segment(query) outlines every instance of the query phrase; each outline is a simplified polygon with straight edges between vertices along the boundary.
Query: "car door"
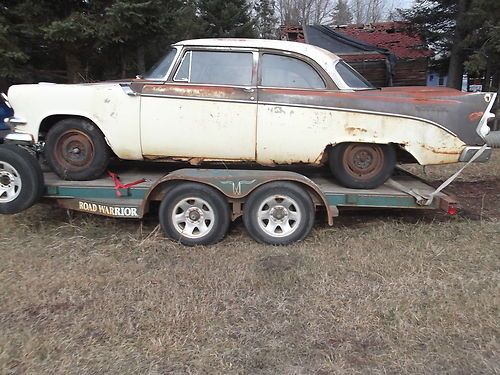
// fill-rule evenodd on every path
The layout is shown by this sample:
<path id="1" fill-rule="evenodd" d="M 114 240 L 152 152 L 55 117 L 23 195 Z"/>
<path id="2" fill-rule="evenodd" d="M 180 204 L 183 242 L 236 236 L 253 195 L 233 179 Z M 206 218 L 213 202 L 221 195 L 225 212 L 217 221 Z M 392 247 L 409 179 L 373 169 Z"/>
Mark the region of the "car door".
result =
<path id="1" fill-rule="evenodd" d="M 143 87 L 141 97 L 141 136 L 142 152 L 145 157 L 168 157 L 186 159 L 215 160 L 255 160 L 255 134 L 257 105 L 256 100 L 256 66 L 258 57 L 257 52 L 245 49 L 186 49 L 182 54 L 168 81 L 162 84 L 147 84 Z"/>
<path id="2" fill-rule="evenodd" d="M 328 89 L 334 89 L 333 84 L 325 72 L 304 57 L 300 58 L 294 55 L 270 51 L 261 53 L 259 64 L 258 105 L 257 128 L 257 162 L 264 164 L 319 163 L 320 154 L 324 149 L 329 140 L 334 139 L 335 128 L 328 125 L 331 119 L 332 111 L 327 111 L 315 108 L 320 99 Z"/>

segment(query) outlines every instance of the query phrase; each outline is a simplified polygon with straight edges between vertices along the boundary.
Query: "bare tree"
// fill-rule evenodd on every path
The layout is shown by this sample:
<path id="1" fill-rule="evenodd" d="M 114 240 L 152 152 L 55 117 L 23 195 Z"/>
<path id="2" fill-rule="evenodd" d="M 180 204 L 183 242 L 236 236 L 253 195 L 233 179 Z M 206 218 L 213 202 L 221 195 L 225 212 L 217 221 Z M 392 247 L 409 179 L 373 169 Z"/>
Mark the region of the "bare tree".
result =
<path id="1" fill-rule="evenodd" d="M 388 6 L 386 0 L 351 0 L 350 2 L 351 10 L 352 15 L 353 13 L 354 22 L 359 24 L 380 22 L 386 18 L 388 14 Z"/>
<path id="2" fill-rule="evenodd" d="M 366 3 L 365 5 L 366 0 L 351 0 L 350 4 L 351 8 L 351 13 L 353 14 L 354 22 L 358 24 L 361 24 L 366 22 Z"/>
<path id="3" fill-rule="evenodd" d="M 332 19 L 331 20 L 332 25 L 344 25 L 352 23 L 353 16 L 349 7 L 348 0 L 337 0 L 336 4 L 331 14 Z"/>
<path id="4" fill-rule="evenodd" d="M 276 0 L 276 12 L 282 24 L 294 25 L 307 24 L 315 24 L 326 23 L 329 19 L 331 12 L 333 11 L 334 5 L 332 0 Z"/>
<path id="5" fill-rule="evenodd" d="M 335 11 L 339 3 L 343 5 L 348 5 L 350 13 L 352 17 L 350 21 L 361 24 L 379 22 L 388 18 L 391 10 L 394 9 L 394 0 L 303 0 L 275 0 L 275 13 L 282 24 L 292 25 L 311 24 L 321 24 L 332 23 L 335 16 Z"/>

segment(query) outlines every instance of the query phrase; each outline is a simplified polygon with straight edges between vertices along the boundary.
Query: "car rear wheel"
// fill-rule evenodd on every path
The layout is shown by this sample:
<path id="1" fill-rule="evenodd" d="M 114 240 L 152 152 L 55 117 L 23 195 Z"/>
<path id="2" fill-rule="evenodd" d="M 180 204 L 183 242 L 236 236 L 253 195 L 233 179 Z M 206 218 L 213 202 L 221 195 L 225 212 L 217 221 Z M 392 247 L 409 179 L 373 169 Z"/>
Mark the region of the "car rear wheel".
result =
<path id="1" fill-rule="evenodd" d="M 68 180 L 91 180 L 100 177 L 105 171 L 109 163 L 110 157 L 110 151 L 102 134 L 94 124 L 82 119 L 71 118 L 69 119 L 61 120 L 50 129 L 47 135 L 44 152 L 47 161 L 52 170 L 62 178 Z"/>
<path id="2" fill-rule="evenodd" d="M 244 206 L 243 219 L 244 224 L 247 231 L 252 238 L 259 242 L 274 245 L 284 245 L 304 239 L 311 231 L 314 221 L 315 210 L 312 200 L 307 191 L 294 183 L 286 182 L 276 182 L 267 184 L 252 192 Z"/>
<path id="3" fill-rule="evenodd" d="M 343 143 L 334 147 L 331 151 L 329 157 L 329 165 L 333 175 L 341 185 L 351 188 L 362 189 L 373 189 L 383 184 L 393 173 L 396 163 L 396 156 L 394 148 L 390 145 L 381 144 L 359 143 Z"/>

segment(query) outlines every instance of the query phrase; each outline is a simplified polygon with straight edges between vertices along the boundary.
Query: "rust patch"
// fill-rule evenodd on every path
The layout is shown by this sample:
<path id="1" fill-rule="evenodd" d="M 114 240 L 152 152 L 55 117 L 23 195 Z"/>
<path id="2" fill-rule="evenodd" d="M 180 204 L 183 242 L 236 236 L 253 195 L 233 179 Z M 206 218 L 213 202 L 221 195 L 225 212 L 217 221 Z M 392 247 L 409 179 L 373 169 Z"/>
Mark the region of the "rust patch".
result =
<path id="1" fill-rule="evenodd" d="M 328 154 L 324 151 L 323 150 L 313 162 L 313 164 L 323 164 L 324 156 Z"/>
<path id="2" fill-rule="evenodd" d="M 430 151 L 433 153 L 437 154 L 450 155 L 456 155 L 460 154 L 461 150 L 462 149 L 453 150 L 452 148 L 451 150 L 448 148 L 441 148 L 424 145 L 420 146 Z"/>
<path id="3" fill-rule="evenodd" d="M 204 158 L 200 157 L 196 157 L 194 158 L 190 158 L 188 161 L 191 165 L 196 166 L 198 166 L 203 162 Z"/>
<path id="4" fill-rule="evenodd" d="M 485 112 L 472 112 L 468 117 L 470 122 L 475 122 L 479 121 L 482 117 L 484 113 Z"/>
<path id="5" fill-rule="evenodd" d="M 190 86 L 182 85 L 160 84 L 162 85 L 145 85 L 142 92 L 143 94 L 172 96 L 193 97 L 203 97 L 221 99 L 247 99 L 247 94 L 237 89 L 229 87 L 208 86 L 188 85 Z"/>
<path id="6" fill-rule="evenodd" d="M 329 97 L 343 99 L 351 99 L 353 100 L 368 99 L 375 102 L 410 103 L 417 103 L 420 105 L 434 105 L 438 104 L 445 105 L 456 105 L 460 103 L 458 100 L 440 97 L 428 97 L 427 93 L 423 93 L 418 91 L 414 91 L 388 92 L 384 90 L 376 90 L 347 92 L 335 90 L 320 90 L 316 91 L 310 90 L 291 89 L 269 88 L 263 88 L 263 92 L 271 94 L 283 95 L 281 94 L 315 97 Z"/>

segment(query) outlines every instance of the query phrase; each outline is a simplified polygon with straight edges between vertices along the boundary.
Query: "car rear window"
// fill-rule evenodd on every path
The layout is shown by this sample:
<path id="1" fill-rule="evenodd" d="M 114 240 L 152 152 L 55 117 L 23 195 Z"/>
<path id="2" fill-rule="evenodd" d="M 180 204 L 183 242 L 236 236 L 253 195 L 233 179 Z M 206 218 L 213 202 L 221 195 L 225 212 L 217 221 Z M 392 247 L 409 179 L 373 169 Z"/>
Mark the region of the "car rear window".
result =
<path id="1" fill-rule="evenodd" d="M 335 67 L 337 71 L 341 77 L 348 86 L 353 89 L 370 89 L 375 88 L 365 78 L 349 65 L 343 61 L 339 61 Z"/>
<path id="2" fill-rule="evenodd" d="M 228 85 L 247 86 L 252 84 L 252 77 L 253 55 L 251 52 L 236 52 L 214 51 L 187 51 L 184 56 L 181 63 L 174 77 L 174 81 L 178 81 L 201 84 L 213 84 Z"/>
<path id="3" fill-rule="evenodd" d="M 296 58 L 286 56 L 270 54 L 263 54 L 261 61 L 261 67 L 262 77 L 261 82 L 262 86 L 273 87 L 295 88 L 316 89 L 322 89 L 326 88 L 325 83 L 321 77 L 315 69 L 305 62 Z"/>

